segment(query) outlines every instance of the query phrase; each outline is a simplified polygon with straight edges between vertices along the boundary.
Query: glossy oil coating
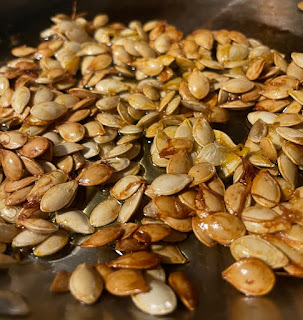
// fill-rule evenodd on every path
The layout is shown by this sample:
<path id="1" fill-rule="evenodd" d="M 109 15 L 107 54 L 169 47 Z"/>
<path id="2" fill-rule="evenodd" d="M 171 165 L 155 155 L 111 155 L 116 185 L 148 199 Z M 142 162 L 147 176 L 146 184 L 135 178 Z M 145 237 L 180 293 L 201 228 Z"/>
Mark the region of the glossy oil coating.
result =
<path id="1" fill-rule="evenodd" d="M 201 27 L 215 30 L 223 28 L 241 31 L 249 37 L 254 37 L 269 46 L 287 54 L 287 60 L 291 51 L 303 52 L 303 14 L 297 8 L 297 0 L 165 0 L 123 0 L 79 1 L 79 11 L 87 11 L 92 18 L 97 12 L 106 12 L 112 20 L 127 22 L 134 19 L 145 21 L 153 19 L 166 19 L 186 33 Z M 169 271 L 183 270 L 191 276 L 200 292 L 200 301 L 197 309 L 193 314 L 180 305 L 168 319 L 244 320 L 278 320 L 287 319 L 298 320 L 303 318 L 303 284 L 300 279 L 277 278 L 279 284 L 268 296 L 260 298 L 246 297 L 237 291 L 222 279 L 220 275 L 233 261 L 228 249 L 220 246 L 208 249 L 192 236 L 179 246 L 191 263 L 177 267 L 168 267 Z M 156 318 L 138 311 L 129 299 L 114 299 L 108 295 L 104 295 L 101 301 L 92 306 L 81 305 L 70 295 L 55 295 L 48 291 L 55 274 L 62 269 L 73 271 L 79 263 L 85 262 L 92 264 L 96 262 L 103 262 L 116 258 L 111 248 L 103 247 L 89 249 L 76 248 L 69 252 L 67 248 L 65 253 L 50 260 L 42 260 L 38 263 L 34 257 L 28 265 L 13 265 L 8 272 L 0 272 L 0 284 L 1 290 L 7 289 L 21 293 L 27 299 L 32 313 L 23 319 L 33 320 L 43 318 L 44 320 L 55 319 L 73 320 L 92 319 L 120 319 L 147 320 Z M 70 13 L 72 1 L 52 0 L 45 1 L 33 0 L 2 2 L 0 13 L 0 62 L 9 56 L 10 47 L 26 43 L 35 45 L 39 36 L 39 31 L 50 24 L 49 17 L 57 12 Z M 236 142 L 244 140 L 249 129 L 238 130 L 240 124 L 243 129 L 243 112 L 238 112 L 233 124 L 221 125 L 219 129 L 224 129 Z M 100 189 L 92 187 L 87 195 L 87 202 L 83 201 L 83 209 L 90 213 L 94 205 L 108 196 Z M 163 171 L 151 166 L 148 160 L 144 159 L 143 164 L 147 169 L 145 177 L 149 182 Z M 0 308 L 2 312 L 9 306 L 0 298 Z M 8 319 L 8 315 L 0 315 L 1 320 Z"/>

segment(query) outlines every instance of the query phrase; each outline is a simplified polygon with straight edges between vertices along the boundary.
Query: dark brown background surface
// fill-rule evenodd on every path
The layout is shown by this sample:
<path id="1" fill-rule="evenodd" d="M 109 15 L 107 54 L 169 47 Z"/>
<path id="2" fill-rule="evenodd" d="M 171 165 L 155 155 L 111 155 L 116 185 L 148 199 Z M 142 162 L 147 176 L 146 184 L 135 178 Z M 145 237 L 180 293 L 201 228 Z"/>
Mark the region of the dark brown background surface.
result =
<path id="1" fill-rule="evenodd" d="M 169 23 L 174 24 L 186 33 L 200 27 L 214 29 L 227 28 L 241 31 L 249 37 L 253 37 L 260 40 L 265 44 L 287 54 L 287 59 L 291 51 L 303 51 L 303 14 L 296 7 L 297 1 L 289 0 L 143 0 L 98 0 L 79 0 L 78 11 L 87 11 L 92 18 L 96 13 L 106 12 L 112 20 L 127 22 L 133 19 L 145 21 L 152 19 L 167 19 Z M 185 271 L 195 280 L 201 295 L 199 307 L 195 313 L 190 313 L 181 306 L 172 314 L 158 319 L 252 320 L 296 320 L 303 319 L 303 280 L 278 277 L 276 287 L 268 296 L 259 298 L 245 297 L 221 279 L 220 272 L 233 261 L 229 253 L 229 249 L 219 246 L 210 250 L 191 237 L 180 246 L 191 263 L 179 268 Z M 98 261 L 106 261 L 116 255 L 109 247 L 104 249 L 75 249 L 65 257 L 58 256 L 49 260 L 38 261 L 33 258 L 31 263 L 21 266 L 15 266 L 7 272 L 0 271 L 0 289 L 10 289 L 21 293 L 27 300 L 32 311 L 26 319 L 49 320 L 53 319 L 76 320 L 101 319 L 108 320 L 150 320 L 159 318 L 142 313 L 135 308 L 129 298 L 118 298 L 104 294 L 98 303 L 92 306 L 84 306 L 75 301 L 70 294 L 53 295 L 47 290 L 57 270 L 65 268 L 71 271 L 80 263 L 84 261 L 91 263 Z M 57 12 L 71 13 L 72 1 L 46 0 L 0 0 L 0 61 L 7 59 L 11 46 L 25 43 L 35 45 L 39 37 L 39 31 L 50 25 L 49 17 Z M 237 125 L 227 127 L 237 141 L 243 140 L 243 129 Z M 156 174 L 147 164 L 149 177 Z M 94 200 L 102 199 L 103 195 L 100 190 Z M 9 317 L 0 315 L 0 320 L 9 319 Z"/>

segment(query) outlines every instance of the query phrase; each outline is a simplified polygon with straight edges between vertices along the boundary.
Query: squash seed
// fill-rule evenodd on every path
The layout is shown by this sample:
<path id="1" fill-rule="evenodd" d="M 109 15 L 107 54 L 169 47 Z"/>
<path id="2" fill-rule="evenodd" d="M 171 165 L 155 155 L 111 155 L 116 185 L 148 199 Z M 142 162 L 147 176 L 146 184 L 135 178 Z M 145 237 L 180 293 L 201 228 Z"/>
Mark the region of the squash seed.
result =
<path id="1" fill-rule="evenodd" d="M 87 167 L 88 168 L 83 169 L 76 179 L 77 179 L 79 185 L 87 186 L 91 186 L 98 185 L 103 183 L 109 179 L 113 171 L 111 167 L 105 164 L 93 164 Z"/>
<path id="2" fill-rule="evenodd" d="M 222 212 L 218 212 L 210 215 L 203 219 L 203 225 L 208 236 L 221 244 L 226 245 L 230 244 L 236 239 L 244 235 L 246 231 L 245 227 L 241 220 L 235 216 L 228 213 Z"/>
<path id="3" fill-rule="evenodd" d="M 60 270 L 56 275 L 50 287 L 50 291 L 53 292 L 68 292 L 69 290 L 69 283 L 71 274 L 68 271 L 64 270 Z"/>
<path id="4" fill-rule="evenodd" d="M 145 293 L 141 293 L 134 295 L 132 295 L 132 299 L 135 304 L 140 310 L 149 314 L 156 315 L 164 315 L 168 314 L 172 312 L 176 309 L 177 303 L 177 299 L 172 289 L 167 285 L 161 281 L 157 280 L 152 280 L 147 282 L 148 286 L 151 287 L 149 291 Z"/>
<path id="5" fill-rule="evenodd" d="M 75 270 L 72 274 L 69 281 L 69 285 L 70 291 L 75 298 L 81 302 L 88 304 L 92 304 L 97 301 L 101 294 L 103 289 L 103 282 L 99 274 L 90 266 L 86 263 L 81 263 Z"/>
<path id="6" fill-rule="evenodd" d="M 150 269 L 157 266 L 160 262 L 160 258 L 154 253 L 146 251 L 138 251 L 140 252 L 128 253 L 118 258 L 107 263 L 109 267 L 119 268 L 134 269 Z"/>
<path id="7" fill-rule="evenodd" d="M 183 264 L 187 262 L 187 258 L 183 255 L 178 247 L 170 245 L 163 245 L 153 244 L 151 247 L 152 251 L 157 254 L 160 258 L 161 259 L 161 263 L 166 264 Z"/>
<path id="8" fill-rule="evenodd" d="M 111 188 L 110 192 L 111 196 L 112 196 L 118 200 L 125 200 L 134 194 L 139 188 L 143 182 L 140 178 L 140 177 L 132 175 L 131 175 L 124 177 L 120 180 Z"/>
<path id="9" fill-rule="evenodd" d="M 12 244 L 13 247 L 20 247 L 33 246 L 38 244 L 45 240 L 49 235 L 50 234 L 44 234 L 33 232 L 28 230 L 24 230 L 21 232 L 13 239 Z"/>
<path id="10" fill-rule="evenodd" d="M 253 295 L 253 296 L 266 294 L 271 291 L 275 283 L 275 277 L 272 271 L 265 263 L 258 259 L 252 258 L 246 258 L 238 261 L 233 264 L 228 268 L 222 272 L 223 278 L 234 286 L 243 293 L 247 295 Z"/>
<path id="11" fill-rule="evenodd" d="M 207 181 L 211 179 L 214 175 L 216 171 L 214 166 L 213 165 L 206 162 L 199 162 L 201 163 L 195 165 L 189 170 L 188 175 L 192 177 L 194 179 L 193 180 L 190 186 L 192 186 L 191 187 Z"/>
<path id="12" fill-rule="evenodd" d="M 252 235 L 248 235 L 239 238 L 232 242 L 230 249 L 233 256 L 237 261 L 243 258 L 251 258 L 249 257 L 257 258 L 263 261 L 271 267 L 271 268 L 276 269 L 286 266 L 288 263 L 288 259 L 283 252 L 278 249 L 269 242 L 257 236 Z"/>
<path id="13" fill-rule="evenodd" d="M 252 196 L 257 203 L 264 206 L 268 207 L 272 207 L 276 205 L 280 200 L 280 198 L 281 194 L 279 185 L 277 183 L 267 171 L 263 170 L 259 171 L 261 172 L 254 178 L 252 186 L 251 191 Z"/>
<path id="14" fill-rule="evenodd" d="M 63 230 L 58 230 L 52 234 L 45 240 L 36 246 L 33 252 L 34 255 L 40 257 L 48 256 L 56 253 L 60 251 L 67 243 L 69 238 L 67 232 Z"/>
<path id="15" fill-rule="evenodd" d="M 124 223 L 128 222 L 131 217 L 135 212 L 138 208 L 141 200 L 142 199 L 145 188 L 145 184 L 142 184 L 137 191 L 137 192 L 127 199 L 122 206 L 118 216 L 118 222 L 123 223 Z"/>
<path id="16" fill-rule="evenodd" d="M 22 225 L 27 229 L 33 232 L 35 232 L 45 234 L 49 234 L 54 232 L 58 230 L 58 227 L 51 222 L 43 219 L 35 218 L 29 218 L 22 221 Z"/>
<path id="17" fill-rule="evenodd" d="M 207 96 L 208 92 L 209 94 L 210 87 L 208 79 L 197 69 L 194 69 L 193 71 L 188 78 L 188 87 L 191 93 L 194 97 L 198 99 L 202 99 Z"/>
<path id="18" fill-rule="evenodd" d="M 105 285 L 106 283 L 106 288 L 111 294 L 120 296 L 124 296 L 146 292 L 150 289 L 145 282 L 141 272 L 136 270 L 121 269 L 113 272 L 109 274 L 106 278 Z"/>
<path id="19" fill-rule="evenodd" d="M 41 200 L 40 207 L 41 211 L 48 212 L 52 212 L 57 211 L 63 208 L 69 204 L 74 198 L 78 187 L 78 185 L 77 181 L 73 180 L 68 182 L 59 184 L 55 186 L 54 186 L 50 189 L 43 195 Z"/>
<path id="20" fill-rule="evenodd" d="M 164 174 L 158 177 L 152 182 L 151 187 L 156 194 L 161 195 L 172 195 L 180 191 L 185 188 L 188 184 L 192 182 L 193 178 L 186 174 Z"/>
<path id="21" fill-rule="evenodd" d="M 193 283 L 184 272 L 172 272 L 169 276 L 168 280 L 169 284 L 181 300 L 188 310 L 195 310 L 198 304 L 199 297 L 198 292 Z"/>
<path id="22" fill-rule="evenodd" d="M 94 228 L 91 226 L 87 217 L 83 212 L 77 209 L 67 209 L 59 211 L 56 215 L 56 222 L 63 228 L 70 231 L 78 233 L 86 234 L 90 234 L 94 232 Z"/>
<path id="23" fill-rule="evenodd" d="M 82 241 L 81 247 L 98 247 L 103 246 L 116 240 L 119 239 L 122 234 L 123 230 L 118 226 L 115 226 L 111 227 L 107 227 L 98 231 L 91 236 L 83 242 Z"/>
<path id="24" fill-rule="evenodd" d="M 23 167 L 22 163 L 20 159 L 14 152 L 2 149 L 0 152 L 0 157 L 4 173 L 9 180 L 11 180 L 16 181 L 21 179 L 23 175 Z"/>
<path id="25" fill-rule="evenodd" d="M 104 226 L 111 223 L 112 222 L 117 218 L 121 208 L 121 205 L 117 200 L 110 198 L 99 203 L 93 210 L 90 215 L 90 224 L 95 227 L 99 227 Z"/>
<path id="26" fill-rule="evenodd" d="M 26 134 L 16 130 L 11 131 L 3 132 L 0 135 L 0 142 L 4 148 L 9 149 L 17 149 L 21 147 L 27 142 L 28 138 Z"/>

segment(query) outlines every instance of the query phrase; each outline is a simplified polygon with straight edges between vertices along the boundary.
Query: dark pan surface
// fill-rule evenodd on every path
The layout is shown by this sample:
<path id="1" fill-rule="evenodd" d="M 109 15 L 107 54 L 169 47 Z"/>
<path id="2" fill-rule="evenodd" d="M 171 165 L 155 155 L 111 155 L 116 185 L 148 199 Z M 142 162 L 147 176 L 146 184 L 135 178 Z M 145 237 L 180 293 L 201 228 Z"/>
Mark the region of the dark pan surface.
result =
<path id="1" fill-rule="evenodd" d="M 222 28 L 239 30 L 248 36 L 261 40 L 264 44 L 287 54 L 287 59 L 292 51 L 303 51 L 303 14 L 297 9 L 295 0 L 152 0 L 79 0 L 78 11 L 87 11 L 90 17 L 102 12 L 109 14 L 111 20 L 127 22 L 134 19 L 145 21 L 152 19 L 166 19 L 186 33 L 200 27 L 216 30 Z M 173 314 L 158 319 L 178 319 L 183 320 L 196 319 L 219 320 L 296 320 L 303 319 L 303 280 L 279 277 L 275 288 L 269 295 L 260 298 L 246 297 L 237 291 L 221 279 L 221 273 L 233 260 L 229 253 L 229 249 L 223 247 L 207 248 L 198 242 L 193 236 L 179 246 L 191 262 L 181 267 L 171 267 L 166 270 L 183 270 L 195 280 L 201 294 L 199 308 L 195 313 L 190 313 L 181 306 Z M 75 320 L 101 319 L 108 320 L 150 320 L 158 318 L 143 313 L 136 309 L 129 298 L 119 298 L 104 294 L 98 303 L 92 306 L 81 305 L 69 294 L 54 295 L 47 290 L 56 272 L 61 269 L 73 270 L 78 264 L 85 261 L 91 263 L 107 261 L 116 255 L 111 248 L 97 249 L 79 249 L 79 248 L 48 260 L 37 260 L 32 258 L 31 262 L 10 268 L 8 272 L 0 270 L 0 290 L 7 289 L 21 293 L 26 299 L 31 309 L 31 314 L 23 319 L 50 320 L 54 319 Z M 40 30 L 49 26 L 49 17 L 58 12 L 71 13 L 72 1 L 46 0 L 28 0 L 10 1 L 0 0 L 0 61 L 8 60 L 10 47 L 25 43 L 33 45 L 37 44 Z M 241 141 L 247 131 L 237 125 L 245 122 L 235 119 L 233 125 L 225 127 L 236 141 Z M 146 175 L 149 180 L 157 174 L 148 164 L 148 158 L 144 157 L 143 164 L 147 169 Z M 102 191 L 94 189 L 94 201 L 100 201 L 104 195 Z M 0 320 L 10 320 L 9 316 L 0 316 Z"/>

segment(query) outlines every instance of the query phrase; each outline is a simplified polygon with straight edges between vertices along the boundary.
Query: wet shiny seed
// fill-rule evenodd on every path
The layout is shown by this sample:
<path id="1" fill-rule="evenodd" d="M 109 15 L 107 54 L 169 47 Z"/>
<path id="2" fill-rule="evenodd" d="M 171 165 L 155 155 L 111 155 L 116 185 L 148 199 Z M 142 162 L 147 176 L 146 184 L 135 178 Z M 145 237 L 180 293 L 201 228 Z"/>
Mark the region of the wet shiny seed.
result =
<path id="1" fill-rule="evenodd" d="M 242 292 L 247 295 L 262 295 L 270 292 L 273 287 L 275 283 L 275 276 L 271 269 L 263 262 L 261 260 L 253 258 L 246 258 L 238 261 L 222 272 L 222 275 L 225 280 L 229 282 Z"/>
<path id="2" fill-rule="evenodd" d="M 112 294 L 120 296 L 125 296 L 133 294 L 139 294 L 137 293 L 147 292 L 149 289 L 140 271 L 123 269 L 110 273 L 106 279 L 106 289 Z"/>
<path id="3" fill-rule="evenodd" d="M 175 244 L 186 239 L 191 231 L 205 246 L 229 245 L 236 262 L 222 275 L 243 293 L 253 295 L 266 294 L 274 284 L 274 277 L 270 268 L 284 268 L 284 274 L 302 278 L 303 259 L 302 230 L 303 221 L 301 176 L 303 153 L 302 107 L 303 53 L 293 52 L 289 65 L 284 55 L 237 31 L 198 29 L 184 38 L 182 32 L 162 20 L 149 21 L 143 25 L 138 21 L 131 21 L 127 26 L 121 23 L 111 23 L 105 14 L 97 15 L 91 22 L 79 13 L 74 18 L 59 14 L 52 17 L 53 25 L 41 33 L 42 42 L 35 48 L 22 45 L 10 51 L 16 58 L 3 64 L 0 77 L 0 116 L 2 128 L 0 158 L 2 169 L 0 173 L 0 263 L 4 269 L 30 252 L 39 257 L 50 256 L 60 251 L 71 238 L 71 246 L 78 246 L 78 250 L 106 245 L 124 255 L 105 264 L 97 264 L 95 269 L 84 263 L 71 276 L 66 272 L 59 273 L 52 286 L 52 291 L 70 291 L 78 300 L 88 304 L 96 301 L 102 292 L 101 275 L 112 294 L 133 296 L 134 303 L 143 311 L 154 314 L 166 314 L 176 309 L 176 298 L 172 290 L 164 284 L 165 274 L 158 263 L 185 264 L 188 260 Z M 225 131 L 213 129 L 215 123 L 226 123 L 239 110 L 248 110 L 247 118 L 251 126 L 247 139 L 238 145 Z M 186 307 L 192 310 L 196 307 L 197 297 L 188 278 L 183 273 L 172 273 L 169 282 Z M 10 255 L 9 243 L 21 250 L 14 249 L 14 259 Z"/>

